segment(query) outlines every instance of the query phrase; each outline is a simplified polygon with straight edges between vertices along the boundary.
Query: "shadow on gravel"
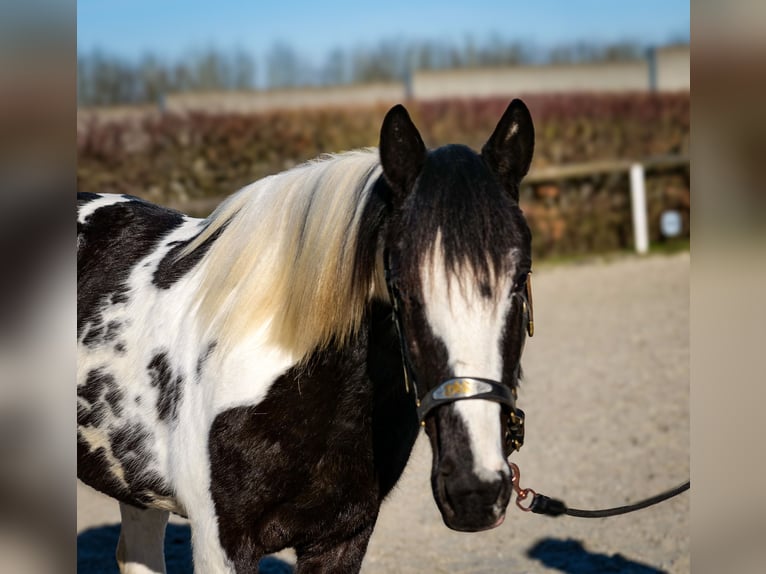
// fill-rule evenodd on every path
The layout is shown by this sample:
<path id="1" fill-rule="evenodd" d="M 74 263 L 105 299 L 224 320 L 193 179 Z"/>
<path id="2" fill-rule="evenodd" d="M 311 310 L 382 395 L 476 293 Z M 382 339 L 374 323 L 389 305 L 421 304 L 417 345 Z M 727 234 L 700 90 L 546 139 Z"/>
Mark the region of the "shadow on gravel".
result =
<path id="1" fill-rule="evenodd" d="M 554 568 L 568 574 L 589 574 L 596 572 L 630 574 L 667 574 L 666 572 L 651 566 L 630 560 L 619 554 L 609 555 L 593 553 L 585 549 L 580 541 L 570 539 L 564 540 L 547 538 L 539 541 L 527 551 L 527 556 L 540 562 L 548 568 Z"/>
<path id="2" fill-rule="evenodd" d="M 102 527 L 92 528 L 79 534 L 77 540 L 77 574 L 119 574 L 115 557 L 115 553 L 121 527 L 117 524 Z M 165 553 L 167 574 L 193 574 L 190 532 L 190 527 L 186 525 L 167 524 L 165 540 Z M 258 571 L 262 574 L 293 574 L 293 567 L 286 562 L 273 557 L 265 557 L 260 562 Z"/>

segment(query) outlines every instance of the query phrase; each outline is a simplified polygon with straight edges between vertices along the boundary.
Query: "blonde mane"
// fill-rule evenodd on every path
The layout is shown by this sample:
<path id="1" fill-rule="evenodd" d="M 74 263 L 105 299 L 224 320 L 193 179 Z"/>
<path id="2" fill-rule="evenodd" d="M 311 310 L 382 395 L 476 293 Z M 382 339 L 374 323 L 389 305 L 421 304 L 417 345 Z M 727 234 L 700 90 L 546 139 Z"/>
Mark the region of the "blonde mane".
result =
<path id="1" fill-rule="evenodd" d="M 279 345 L 299 357 L 306 357 L 314 348 L 347 341 L 360 325 L 373 283 L 373 277 L 355 277 L 357 247 L 362 214 L 371 190 L 381 171 L 377 149 L 366 149 L 321 158 L 301 165 L 286 172 L 265 178 L 247 186 L 221 204 L 207 219 L 205 230 L 185 248 L 180 257 L 188 255 L 219 232 L 201 264 L 201 283 L 198 293 L 198 311 L 203 329 L 213 336 L 222 348 L 229 348 L 254 331 L 265 330 L 269 342 Z"/>

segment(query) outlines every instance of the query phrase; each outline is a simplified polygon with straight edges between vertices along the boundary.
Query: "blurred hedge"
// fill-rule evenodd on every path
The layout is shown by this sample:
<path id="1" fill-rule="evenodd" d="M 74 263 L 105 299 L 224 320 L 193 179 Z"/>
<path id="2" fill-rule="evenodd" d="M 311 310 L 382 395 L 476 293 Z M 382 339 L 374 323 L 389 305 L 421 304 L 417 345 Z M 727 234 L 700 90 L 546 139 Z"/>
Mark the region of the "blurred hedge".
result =
<path id="1" fill-rule="evenodd" d="M 78 128 L 78 183 L 80 191 L 126 193 L 185 209 L 205 198 L 222 198 L 254 180 L 283 170 L 322 153 L 377 145 L 379 128 L 387 107 L 366 107 L 275 111 L 256 114 L 220 114 L 192 113 L 184 116 L 149 114 L 139 119 L 82 122 Z M 643 94 L 594 95 L 590 94 L 525 97 L 536 124 L 536 147 L 532 170 L 547 166 L 607 159 L 639 159 L 664 154 L 689 154 L 689 94 Z M 610 174 L 523 188 L 522 204 L 532 226 L 536 256 L 577 254 L 627 248 L 633 243 L 627 175 Z M 480 150 L 508 103 L 506 97 L 463 100 L 454 99 L 432 102 L 410 102 L 407 106 L 429 147 L 459 141 Z M 681 210 L 688 236 L 689 188 L 688 169 L 646 175 L 652 240 L 659 240 L 658 219 L 664 209 L 673 208 Z"/>

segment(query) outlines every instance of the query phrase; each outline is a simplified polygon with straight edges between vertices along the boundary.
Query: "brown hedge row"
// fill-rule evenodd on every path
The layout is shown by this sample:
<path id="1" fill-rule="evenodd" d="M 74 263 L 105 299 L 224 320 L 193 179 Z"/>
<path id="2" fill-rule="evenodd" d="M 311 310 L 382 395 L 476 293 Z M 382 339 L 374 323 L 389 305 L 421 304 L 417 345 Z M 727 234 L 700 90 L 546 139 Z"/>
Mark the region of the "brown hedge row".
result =
<path id="1" fill-rule="evenodd" d="M 247 114 L 146 115 L 143 119 L 85 123 L 78 128 L 78 183 L 80 191 L 130 193 L 153 201 L 182 207 L 194 199 L 226 196 L 251 181 L 282 170 L 326 152 L 376 145 L 385 106 L 347 109 L 334 108 Z M 689 139 L 689 94 L 641 94 L 609 95 L 581 94 L 577 95 L 533 96 L 525 99 L 536 122 L 536 149 L 533 169 L 554 165 L 608 159 L 636 159 L 665 154 L 688 154 Z M 561 255 L 629 248 L 631 233 L 627 175 L 594 176 L 575 181 L 524 188 L 522 204 L 532 224 L 537 255 Z M 434 102 L 410 102 L 409 109 L 427 144 L 433 147 L 454 141 L 481 148 L 509 101 L 502 97 L 464 100 L 453 99 Z M 656 223 L 661 211 L 670 207 L 682 210 L 688 234 L 688 170 L 650 174 L 647 182 L 653 238 L 660 236 Z"/>

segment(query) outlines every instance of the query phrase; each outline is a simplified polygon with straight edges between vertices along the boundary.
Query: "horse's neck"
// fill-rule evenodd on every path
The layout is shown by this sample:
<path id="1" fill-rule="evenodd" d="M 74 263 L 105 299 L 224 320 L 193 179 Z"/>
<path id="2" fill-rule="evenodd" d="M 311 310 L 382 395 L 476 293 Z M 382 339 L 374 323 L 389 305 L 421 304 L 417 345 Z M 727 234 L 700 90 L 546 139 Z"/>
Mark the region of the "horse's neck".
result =
<path id="1" fill-rule="evenodd" d="M 373 444 L 375 452 L 375 461 L 380 483 L 381 497 L 385 497 L 398 480 L 408 460 L 419 429 L 415 406 L 415 400 L 405 387 L 402 359 L 395 329 L 391 315 L 392 309 L 388 303 L 373 302 L 370 308 L 367 347 L 367 362 L 369 377 L 373 387 Z"/>

